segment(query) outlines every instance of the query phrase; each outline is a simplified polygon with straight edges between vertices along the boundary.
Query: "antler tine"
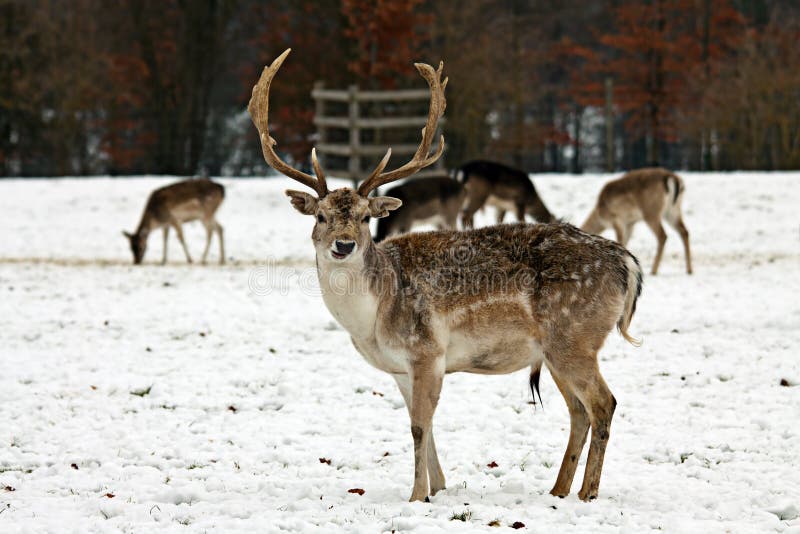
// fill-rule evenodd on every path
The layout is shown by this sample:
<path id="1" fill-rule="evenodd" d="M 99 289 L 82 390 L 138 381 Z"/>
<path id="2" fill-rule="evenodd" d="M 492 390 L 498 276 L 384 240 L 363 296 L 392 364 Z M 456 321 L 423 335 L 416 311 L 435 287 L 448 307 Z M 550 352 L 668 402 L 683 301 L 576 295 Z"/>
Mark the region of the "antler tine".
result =
<path id="1" fill-rule="evenodd" d="M 359 187 L 357 192 L 364 197 L 372 190 L 387 183 L 409 176 L 434 163 L 442 155 L 444 147 L 444 135 L 440 136 L 438 149 L 434 154 L 429 154 L 439 118 L 444 114 L 446 103 L 444 92 L 448 79 L 441 80 L 443 69 L 443 62 L 440 62 L 439 67 L 436 71 L 429 65 L 421 63 L 415 63 L 415 67 L 428 83 L 431 93 L 429 112 L 425 127 L 421 131 L 421 141 L 412 159 L 402 166 L 392 171 L 384 173 L 382 172 L 388 162 L 391 151 L 389 151 L 372 174 Z"/>
<path id="2" fill-rule="evenodd" d="M 311 176 L 293 168 L 280 159 L 273 147 L 277 142 L 269 135 L 268 114 L 270 85 L 274 76 L 292 49 L 288 48 L 277 58 L 269 66 L 265 67 L 258 82 L 253 88 L 251 98 L 248 105 L 248 111 L 254 124 L 259 132 L 263 155 L 267 163 L 276 170 L 289 177 L 315 190 L 320 198 L 324 197 L 327 193 L 327 187 L 324 175 L 314 153 L 312 151 L 312 161 L 317 179 Z"/>
<path id="3" fill-rule="evenodd" d="M 326 179 L 323 171 L 317 157 L 315 148 L 312 148 L 311 156 L 313 168 L 317 177 L 317 181 L 321 184 L 323 190 L 327 193 L 327 188 Z"/>
<path id="4" fill-rule="evenodd" d="M 389 148 L 384 156 L 375 169 L 367 179 L 364 183 L 368 183 L 376 179 L 377 176 L 380 175 L 388 163 L 391 156 L 392 152 L 391 148 Z"/>

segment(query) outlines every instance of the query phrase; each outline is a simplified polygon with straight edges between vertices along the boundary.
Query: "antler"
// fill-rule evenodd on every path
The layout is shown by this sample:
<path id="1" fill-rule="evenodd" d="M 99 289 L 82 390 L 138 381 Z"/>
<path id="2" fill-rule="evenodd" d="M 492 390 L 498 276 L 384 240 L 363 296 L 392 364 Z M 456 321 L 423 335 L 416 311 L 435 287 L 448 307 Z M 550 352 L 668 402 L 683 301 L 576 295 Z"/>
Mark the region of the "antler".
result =
<path id="1" fill-rule="evenodd" d="M 372 173 L 358 188 L 358 193 L 363 196 L 367 196 L 370 191 L 384 184 L 409 176 L 434 163 L 443 154 L 444 144 L 444 135 L 440 137 L 438 149 L 433 155 L 429 154 L 430 149 L 436 130 L 438 119 L 443 115 L 446 105 L 444 92 L 448 79 L 441 80 L 444 62 L 440 62 L 439 67 L 436 71 L 429 65 L 421 63 L 415 63 L 415 67 L 428 83 L 431 91 L 431 95 L 428 119 L 425 126 L 422 130 L 422 140 L 411 161 L 392 171 L 383 173 L 391 155 L 391 147 Z"/>
<path id="2" fill-rule="evenodd" d="M 292 49 L 288 48 L 270 65 L 265 67 L 257 84 L 253 87 L 252 94 L 248 107 L 251 118 L 259 133 L 264 157 L 267 163 L 276 170 L 289 177 L 315 190 L 320 198 L 324 197 L 327 193 L 327 186 L 325 177 L 317 159 L 315 150 L 312 150 L 312 162 L 316 176 L 316 178 L 291 167 L 279 158 L 272 147 L 277 143 L 269 134 L 268 122 L 269 92 L 271 83 L 274 76 Z"/>

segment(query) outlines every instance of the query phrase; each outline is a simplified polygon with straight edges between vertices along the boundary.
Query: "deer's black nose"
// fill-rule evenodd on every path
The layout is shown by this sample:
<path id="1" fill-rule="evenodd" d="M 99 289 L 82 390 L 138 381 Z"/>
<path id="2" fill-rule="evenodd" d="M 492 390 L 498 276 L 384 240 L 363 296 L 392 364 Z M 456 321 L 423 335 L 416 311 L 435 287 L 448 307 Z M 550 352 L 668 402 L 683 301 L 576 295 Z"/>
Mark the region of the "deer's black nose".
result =
<path id="1" fill-rule="evenodd" d="M 355 241 L 345 241 L 335 240 L 336 251 L 340 254 L 344 254 L 344 255 L 348 254 L 352 252 L 355 246 Z"/>

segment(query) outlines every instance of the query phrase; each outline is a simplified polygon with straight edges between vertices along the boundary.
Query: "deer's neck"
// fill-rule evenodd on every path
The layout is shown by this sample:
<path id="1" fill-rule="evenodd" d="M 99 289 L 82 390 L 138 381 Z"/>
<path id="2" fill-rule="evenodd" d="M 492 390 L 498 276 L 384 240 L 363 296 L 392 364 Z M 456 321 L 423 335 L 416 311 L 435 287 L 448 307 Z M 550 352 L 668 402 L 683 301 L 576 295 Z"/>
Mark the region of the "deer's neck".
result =
<path id="1" fill-rule="evenodd" d="M 146 238 L 154 227 L 155 223 L 154 219 L 148 211 L 147 208 L 143 214 L 136 232 L 140 237 Z"/>
<path id="2" fill-rule="evenodd" d="M 581 226 L 582 230 L 589 233 L 598 234 L 603 231 L 605 227 L 596 208 L 594 208 L 587 218 L 585 222 Z"/>
<path id="3" fill-rule="evenodd" d="M 324 302 L 333 316 L 355 339 L 366 340 L 374 337 L 381 296 L 388 288 L 381 288 L 382 280 L 392 281 L 393 277 L 386 275 L 391 266 L 381 251 L 370 242 L 367 248 L 359 258 L 345 262 L 337 262 L 317 255 L 317 268 L 320 286 Z"/>

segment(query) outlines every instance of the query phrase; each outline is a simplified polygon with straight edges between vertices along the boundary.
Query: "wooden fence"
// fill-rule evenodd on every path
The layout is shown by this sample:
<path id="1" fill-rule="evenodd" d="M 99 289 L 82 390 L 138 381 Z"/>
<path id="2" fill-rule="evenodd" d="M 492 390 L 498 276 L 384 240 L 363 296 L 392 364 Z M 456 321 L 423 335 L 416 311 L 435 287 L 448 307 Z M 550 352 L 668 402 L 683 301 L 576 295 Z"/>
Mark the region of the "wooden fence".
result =
<path id="1" fill-rule="evenodd" d="M 415 116 L 365 116 L 362 104 L 371 104 L 371 108 L 381 109 L 380 104 L 393 105 L 404 102 L 427 101 L 430 97 L 430 90 L 360 91 L 357 86 L 351 86 L 346 90 L 326 90 L 322 82 L 316 82 L 312 93 L 315 103 L 314 123 L 319 134 L 315 144 L 318 155 L 326 171 L 333 176 L 351 179 L 355 182 L 365 179 L 391 145 L 392 151 L 392 160 L 386 170 L 391 169 L 394 161 L 405 163 L 418 148 L 421 128 L 426 125 L 427 115 Z M 393 143 L 381 144 L 382 132 L 388 130 L 413 129 L 416 143 Z M 435 164 L 414 176 L 422 176 L 442 173 L 444 158 L 440 158 Z M 346 104 L 347 114 L 331 116 L 327 114 L 329 103 L 339 103 L 340 109 Z M 332 129 L 347 133 L 346 141 L 332 141 Z M 371 133 L 376 142 L 367 144 L 361 141 L 364 132 Z M 339 160 L 340 168 L 331 165 L 334 158 Z M 432 151 L 438 147 L 438 133 Z M 439 122 L 439 129 L 444 121 L 443 117 Z"/>

